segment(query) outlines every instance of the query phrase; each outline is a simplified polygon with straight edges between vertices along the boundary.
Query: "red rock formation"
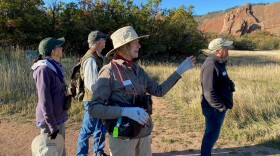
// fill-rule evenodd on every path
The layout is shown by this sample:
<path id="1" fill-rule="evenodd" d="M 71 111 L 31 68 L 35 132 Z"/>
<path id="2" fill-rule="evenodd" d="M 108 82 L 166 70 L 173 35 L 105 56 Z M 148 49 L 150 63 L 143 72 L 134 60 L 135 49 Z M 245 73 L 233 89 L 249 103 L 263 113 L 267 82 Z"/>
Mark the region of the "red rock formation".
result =
<path id="1" fill-rule="evenodd" d="M 223 23 L 224 19 L 223 16 L 221 16 L 214 18 L 210 19 L 206 19 L 204 20 L 202 25 L 201 26 L 201 30 L 205 32 L 209 32 L 220 33 L 220 32 L 223 27 Z M 212 31 L 209 31 L 210 30 Z"/>
<path id="2" fill-rule="evenodd" d="M 203 32 L 212 32 L 220 34 L 230 34 L 234 36 L 240 36 L 244 34 L 249 33 L 258 29 L 265 30 L 280 36 L 280 2 L 275 2 L 277 3 L 273 3 L 265 5 L 254 5 L 246 4 L 243 6 L 238 7 L 226 13 L 221 16 L 208 19 L 204 20 L 200 28 Z"/>

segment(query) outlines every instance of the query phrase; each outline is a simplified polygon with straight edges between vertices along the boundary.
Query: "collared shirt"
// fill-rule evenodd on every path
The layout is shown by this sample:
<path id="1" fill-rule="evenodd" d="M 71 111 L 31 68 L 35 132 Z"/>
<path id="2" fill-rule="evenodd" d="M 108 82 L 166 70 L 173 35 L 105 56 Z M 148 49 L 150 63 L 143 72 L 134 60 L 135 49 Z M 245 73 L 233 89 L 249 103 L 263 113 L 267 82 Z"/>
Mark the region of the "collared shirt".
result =
<path id="1" fill-rule="evenodd" d="M 126 61 L 131 68 L 132 65 L 132 60 L 127 60 L 123 57 L 120 55 L 116 54 L 116 59 L 120 59 L 125 61 L 125 63 Z"/>
<path id="2" fill-rule="evenodd" d="M 85 95 L 84 96 L 83 101 L 90 101 L 94 90 L 95 90 L 96 86 L 95 84 L 96 84 L 98 77 L 98 73 L 101 68 L 102 68 L 103 64 L 103 57 L 100 53 L 100 55 L 95 54 L 97 53 L 92 53 L 90 50 L 83 56 L 82 61 L 82 72 L 81 70 L 82 75 L 81 75 L 85 85 L 84 87 L 85 91 Z"/>
<path id="3" fill-rule="evenodd" d="M 85 87 L 87 87 L 91 92 L 92 93 L 95 88 L 95 84 L 97 81 L 98 77 L 98 73 L 96 61 L 94 57 L 89 57 L 89 58 L 85 60 L 82 67 L 84 72 L 84 81 Z"/>
<path id="4" fill-rule="evenodd" d="M 134 61 L 131 68 L 125 61 L 120 59 L 115 60 L 123 79 L 122 81 L 115 66 L 111 63 L 104 66 L 101 70 L 99 74 L 99 78 L 96 85 L 97 85 L 95 93 L 93 96 L 92 102 L 90 105 L 89 112 L 94 118 L 115 119 L 121 117 L 121 107 L 117 106 L 111 106 L 110 104 L 115 102 L 120 103 L 133 104 L 133 99 L 135 94 L 144 95 L 148 93 L 155 96 L 164 96 L 177 82 L 181 77 L 180 75 L 175 72 L 168 77 L 162 84 L 159 84 L 148 76 L 148 74 L 137 64 Z M 152 124 L 151 119 L 149 122 L 149 126 L 151 129 L 143 128 L 142 132 L 140 132 L 139 136 L 145 136 L 145 134 L 152 129 Z"/>

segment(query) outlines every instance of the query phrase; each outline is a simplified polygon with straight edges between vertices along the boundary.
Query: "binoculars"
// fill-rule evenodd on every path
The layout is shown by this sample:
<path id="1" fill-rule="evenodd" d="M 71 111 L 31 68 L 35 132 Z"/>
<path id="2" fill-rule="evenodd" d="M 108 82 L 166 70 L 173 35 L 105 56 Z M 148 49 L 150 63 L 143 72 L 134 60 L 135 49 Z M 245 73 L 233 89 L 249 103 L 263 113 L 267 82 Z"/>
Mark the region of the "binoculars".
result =
<path id="1" fill-rule="evenodd" d="M 135 100 L 134 103 L 135 105 L 142 108 L 146 110 L 149 115 L 153 114 L 152 113 L 152 100 L 151 95 L 146 95 L 142 96 L 139 95 L 135 96 Z"/>

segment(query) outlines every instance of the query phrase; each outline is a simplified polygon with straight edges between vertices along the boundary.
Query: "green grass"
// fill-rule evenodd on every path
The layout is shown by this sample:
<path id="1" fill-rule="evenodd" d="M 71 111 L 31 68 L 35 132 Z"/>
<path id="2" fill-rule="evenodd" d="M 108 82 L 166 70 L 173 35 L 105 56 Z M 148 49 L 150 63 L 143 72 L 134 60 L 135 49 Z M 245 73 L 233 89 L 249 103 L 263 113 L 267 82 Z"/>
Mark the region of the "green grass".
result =
<path id="1" fill-rule="evenodd" d="M 234 106 L 232 110 L 228 111 L 217 146 L 233 143 L 236 145 L 253 144 L 259 144 L 280 149 L 279 145 L 280 127 L 280 68 L 279 64 L 280 60 L 280 51 L 260 52 L 230 51 L 230 59 L 228 67 L 228 72 L 231 78 L 236 83 L 236 91 L 234 94 Z M 37 100 L 36 90 L 31 70 L 32 60 L 25 59 L 22 50 L 18 49 L 9 50 L 7 49 L 0 49 L 0 69 L 1 73 L 0 82 L 0 86 L 2 90 L 0 96 L 0 119 L 12 120 L 17 120 L 21 122 L 34 122 L 34 117 Z M 191 70 L 186 72 L 178 83 L 163 97 L 168 101 L 165 107 L 167 112 L 173 115 L 167 118 L 164 116 L 152 116 L 156 125 L 160 125 L 164 119 L 166 129 L 177 128 L 180 133 L 189 132 L 199 132 L 203 133 L 204 127 L 204 120 L 200 106 L 200 100 L 201 90 L 199 76 L 201 64 L 206 57 L 197 58 L 199 63 Z M 160 82 L 164 81 L 171 73 L 175 71 L 177 65 L 171 64 L 156 64 L 142 61 L 142 67 L 154 78 Z M 68 124 L 73 128 L 79 129 L 84 111 L 82 103 L 75 102 L 69 112 L 70 118 Z M 76 63 L 74 59 L 69 58 L 61 60 L 66 70 L 67 77 L 68 81 L 71 68 Z M 177 138 L 163 138 L 162 141 L 170 143 L 177 142 L 182 142 Z M 153 134 L 164 133 L 155 131 Z"/>

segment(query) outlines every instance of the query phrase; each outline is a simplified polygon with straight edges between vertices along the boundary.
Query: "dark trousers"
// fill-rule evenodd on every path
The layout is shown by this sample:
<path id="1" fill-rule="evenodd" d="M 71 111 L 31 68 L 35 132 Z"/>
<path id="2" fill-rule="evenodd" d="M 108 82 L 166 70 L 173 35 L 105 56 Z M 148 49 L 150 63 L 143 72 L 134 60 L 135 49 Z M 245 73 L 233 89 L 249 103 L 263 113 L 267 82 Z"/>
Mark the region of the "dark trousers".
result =
<path id="1" fill-rule="evenodd" d="M 205 130 L 204 135 L 202 140 L 201 151 L 201 156 L 211 156 L 211 152 L 215 144 L 218 139 L 220 132 L 221 127 L 223 123 L 225 117 L 226 111 L 220 112 L 216 109 L 211 107 L 209 108 L 202 108 L 202 111 L 205 118 Z"/>

